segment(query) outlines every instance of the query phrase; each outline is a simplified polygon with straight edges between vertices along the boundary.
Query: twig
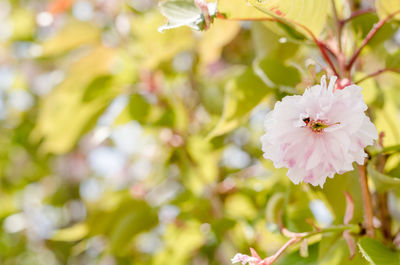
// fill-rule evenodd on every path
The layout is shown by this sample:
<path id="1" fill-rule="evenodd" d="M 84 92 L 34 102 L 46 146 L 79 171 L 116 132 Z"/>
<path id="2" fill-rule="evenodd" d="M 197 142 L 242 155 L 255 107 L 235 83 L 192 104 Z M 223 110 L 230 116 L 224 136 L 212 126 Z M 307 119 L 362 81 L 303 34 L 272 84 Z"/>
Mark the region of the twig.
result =
<path id="1" fill-rule="evenodd" d="M 346 66 L 346 70 L 350 70 L 352 67 L 354 63 L 360 54 L 362 50 L 369 42 L 375 35 L 378 31 L 378 30 L 382 28 L 383 25 L 397 14 L 400 13 L 400 10 L 398 10 L 394 12 L 386 17 L 385 19 L 381 20 L 377 23 L 374 26 L 367 35 L 365 39 L 363 41 L 361 45 L 355 52 L 351 58 Z"/>
<path id="2" fill-rule="evenodd" d="M 248 18 L 227 18 L 223 13 L 217 12 L 216 14 L 216 18 L 223 19 L 223 20 L 238 21 L 271 21 L 275 22 L 279 20 L 276 19 L 271 17 L 266 17 Z"/>
<path id="3" fill-rule="evenodd" d="M 220 13 L 217 13 L 216 17 L 222 19 L 226 20 L 243 21 L 271 21 L 283 23 L 286 21 L 294 24 L 306 31 L 310 36 L 318 47 L 322 55 L 329 65 L 331 69 L 336 76 L 340 77 L 332 61 L 329 56 L 326 52 L 324 47 L 326 47 L 326 46 L 323 42 L 319 41 L 312 31 L 305 26 L 295 21 L 288 19 L 283 20 L 278 18 L 225 18 L 227 17 Z"/>
<path id="4" fill-rule="evenodd" d="M 366 170 L 366 163 L 363 165 L 358 165 L 359 177 L 362 193 L 363 203 L 364 209 L 365 223 L 367 236 L 372 237 L 372 239 L 375 235 L 374 236 L 373 219 L 373 212 L 371 196 L 368 185 L 368 182 Z"/>
<path id="5" fill-rule="evenodd" d="M 388 242 L 392 239 L 391 236 L 391 218 L 388 207 L 388 192 L 386 191 L 384 192 L 375 194 L 378 204 L 379 210 L 379 216 L 382 224 L 381 227 L 382 233 L 384 237 L 384 239 Z M 383 173 L 387 160 L 389 156 L 386 154 L 381 153 L 377 157 L 377 161 L 376 168 L 378 172 Z M 383 131 L 379 135 L 378 145 L 382 148 L 383 148 L 383 139 L 385 135 Z"/>
<path id="6" fill-rule="evenodd" d="M 370 13 L 374 13 L 375 11 L 375 9 L 373 8 L 368 8 L 370 9 L 357 10 L 352 13 L 348 18 L 341 20 L 341 22 L 343 25 L 347 23 L 353 19 L 362 15 Z"/>
<path id="7" fill-rule="evenodd" d="M 393 72 L 400 73 L 400 68 L 385 68 L 378 70 L 375 72 L 371 73 L 360 79 L 355 82 L 355 84 L 358 84 L 368 79 L 379 75 L 385 72 Z"/>
<path id="8" fill-rule="evenodd" d="M 272 256 L 266 258 L 260 263 L 263 264 L 271 264 L 278 259 L 279 256 L 289 247 L 295 244 L 301 240 L 301 238 L 295 237 L 293 237 L 288 241 Z"/>
<path id="9" fill-rule="evenodd" d="M 321 42 L 322 45 L 324 49 L 325 49 L 333 56 L 337 57 L 337 53 L 324 43 Z"/>
<path id="10" fill-rule="evenodd" d="M 325 47 L 327 47 L 324 42 L 319 41 L 312 31 L 305 26 L 301 24 L 291 20 L 289 21 L 291 22 L 305 30 L 311 37 L 313 40 L 317 45 L 322 55 L 326 61 L 327 61 L 333 72 L 337 77 L 340 77 L 332 61 L 327 53 L 326 54 Z"/>
<path id="11" fill-rule="evenodd" d="M 260 264 L 271 264 L 289 247 L 299 242 L 300 241 L 318 234 L 335 232 L 339 232 L 346 231 L 359 233 L 359 227 L 360 226 L 352 224 L 354 225 L 342 225 L 334 226 L 322 229 L 315 231 L 299 233 L 292 232 L 284 228 L 282 230 L 283 235 L 284 235 L 291 238 L 273 255 L 264 259 Z"/>
<path id="12" fill-rule="evenodd" d="M 341 53 L 342 49 L 342 37 L 341 39 L 343 25 L 342 21 L 339 19 L 337 10 L 335 2 L 335 0 L 331 0 L 331 3 L 333 11 L 334 18 L 336 22 L 337 26 L 337 30 L 338 46 L 339 53 Z"/>
<path id="13" fill-rule="evenodd" d="M 381 227 L 382 232 L 383 236 L 387 241 L 391 241 L 391 218 L 388 207 L 388 195 L 387 191 L 382 193 L 378 193 L 377 195 L 377 199 L 379 207 L 379 216 L 382 224 Z"/>
<path id="14" fill-rule="evenodd" d="M 348 230 L 353 233 L 358 233 L 359 231 L 359 226 L 355 224 L 350 224 L 348 225 L 338 225 L 320 229 L 315 231 L 305 232 L 300 233 L 292 232 L 286 229 L 285 228 L 281 231 L 284 236 L 290 237 L 294 237 L 303 239 L 311 237 L 318 234 L 336 232 L 341 232 L 347 230 Z"/>

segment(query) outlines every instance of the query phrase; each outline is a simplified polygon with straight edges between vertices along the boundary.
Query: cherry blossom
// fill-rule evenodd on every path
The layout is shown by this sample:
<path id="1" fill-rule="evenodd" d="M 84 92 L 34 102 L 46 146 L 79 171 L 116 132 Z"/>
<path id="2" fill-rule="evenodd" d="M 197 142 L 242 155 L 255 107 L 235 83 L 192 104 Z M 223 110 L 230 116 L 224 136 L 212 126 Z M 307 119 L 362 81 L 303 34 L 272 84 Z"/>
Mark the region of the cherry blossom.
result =
<path id="1" fill-rule="evenodd" d="M 356 85 L 349 85 L 341 89 L 336 89 L 335 85 L 336 77 L 332 77 L 328 87 L 325 75 L 321 80 L 321 84 L 306 89 L 303 95 L 287 96 L 281 101 L 276 103 L 274 109 L 267 114 L 264 125 L 266 134 L 262 136 L 261 140 L 264 157 L 273 161 L 275 168 L 285 167 L 289 169 L 287 175 L 296 184 L 303 182 L 323 187 L 327 177 L 333 178 L 336 173 L 341 174 L 347 171 L 353 170 L 353 162 L 363 165 L 367 155 L 364 150 L 366 146 L 371 145 L 378 136 L 376 128 L 365 113 L 367 107 L 361 94 L 362 88 Z"/>

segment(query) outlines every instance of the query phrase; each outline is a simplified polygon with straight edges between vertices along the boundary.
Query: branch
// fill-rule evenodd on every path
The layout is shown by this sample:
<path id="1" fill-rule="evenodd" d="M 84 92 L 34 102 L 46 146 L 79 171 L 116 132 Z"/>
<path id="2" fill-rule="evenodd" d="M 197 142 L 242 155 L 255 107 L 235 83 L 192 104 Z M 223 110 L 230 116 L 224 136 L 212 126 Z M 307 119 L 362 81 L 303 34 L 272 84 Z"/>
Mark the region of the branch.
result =
<path id="1" fill-rule="evenodd" d="M 368 182 L 366 170 L 366 164 L 362 165 L 358 165 L 359 176 L 362 193 L 364 212 L 365 221 L 367 236 L 374 238 L 375 234 L 374 236 L 373 219 L 373 212 L 371 196 L 368 185 Z"/>
<path id="2" fill-rule="evenodd" d="M 322 55 L 329 65 L 334 74 L 339 78 L 340 76 L 337 71 L 332 61 L 327 53 L 326 54 L 325 48 L 328 49 L 326 45 L 322 42 L 318 40 L 316 36 L 314 35 L 312 31 L 305 26 L 301 24 L 291 20 L 288 20 L 292 23 L 293 23 L 306 31 L 311 37 L 318 47 Z"/>
<path id="3" fill-rule="evenodd" d="M 226 20 L 241 21 L 272 21 L 276 22 L 285 23 L 285 20 L 288 22 L 292 23 L 306 31 L 310 36 L 318 47 L 322 55 L 329 65 L 331 69 L 336 76 L 340 77 L 332 61 L 329 56 L 326 52 L 324 48 L 326 46 L 323 42 L 319 41 L 312 31 L 305 26 L 292 20 L 288 19 L 282 20 L 283 19 L 275 18 L 266 18 L 268 17 L 262 18 L 228 18 L 224 15 L 221 13 L 217 13 L 215 17 Z"/>
<path id="4" fill-rule="evenodd" d="M 315 231 L 299 233 L 292 232 L 283 227 L 282 231 L 283 235 L 284 235 L 291 238 L 272 256 L 266 258 L 259 263 L 261 265 L 265 265 L 263 264 L 269 265 L 276 261 L 279 256 L 289 247 L 299 242 L 300 241 L 313 236 L 316 235 L 326 233 L 337 232 L 341 232 L 345 231 L 354 232 L 358 233 L 360 229 L 358 225 L 337 225 L 339 226 L 334 226 L 322 229 Z"/>
<path id="5" fill-rule="evenodd" d="M 400 10 L 398 10 L 387 16 L 385 19 L 381 20 L 377 23 L 374 26 L 370 31 L 366 37 L 363 41 L 361 45 L 356 51 L 351 58 L 349 62 L 346 66 L 346 70 L 350 70 L 352 67 L 354 63 L 360 54 L 362 50 L 369 42 L 375 35 L 378 31 L 378 30 L 382 28 L 383 25 L 397 14 L 400 13 Z"/>
<path id="6" fill-rule="evenodd" d="M 319 234 L 335 232 L 341 232 L 347 230 L 348 230 L 353 233 L 358 233 L 359 231 L 359 226 L 356 224 L 350 224 L 348 225 L 338 225 L 320 229 L 315 231 L 305 232 L 300 233 L 292 232 L 283 227 L 282 231 L 281 231 L 284 236 L 294 238 L 299 238 L 303 239 L 311 237 Z"/>
<path id="7" fill-rule="evenodd" d="M 331 0 L 331 3 L 333 11 L 334 18 L 337 25 L 338 44 L 338 49 L 340 53 L 342 50 L 342 37 L 341 39 L 343 25 L 342 21 L 339 18 L 337 10 L 335 3 L 335 0 Z"/>
<path id="8" fill-rule="evenodd" d="M 385 72 L 393 72 L 400 73 L 400 68 L 385 68 L 378 70 L 375 72 L 371 73 L 360 79 L 355 82 L 355 84 L 358 84 L 368 79 L 379 75 Z"/>
<path id="9" fill-rule="evenodd" d="M 263 260 L 260 264 L 267 264 L 267 265 L 271 264 L 278 259 L 279 256 L 289 247 L 295 244 L 301 240 L 301 238 L 295 237 L 293 237 L 284 244 L 273 256 L 268 257 Z"/>
<path id="10" fill-rule="evenodd" d="M 351 225 L 342 225 L 334 226 L 314 231 L 299 233 L 292 232 L 286 229 L 287 228 L 282 228 L 281 231 L 283 235 L 290 238 L 275 254 L 264 259 L 261 259 L 260 257 L 254 249 L 250 248 L 251 252 L 251 256 L 244 255 L 238 252 L 232 260 L 233 263 L 242 262 L 243 265 L 249 263 L 255 265 L 270 265 L 278 259 L 278 258 L 286 249 L 302 240 L 304 240 L 315 235 L 324 233 L 339 232 L 344 232 L 346 231 L 350 238 L 350 233 L 360 233 L 360 226 L 356 224 Z"/>
<path id="11" fill-rule="evenodd" d="M 358 10 L 353 12 L 348 18 L 341 20 L 341 22 L 343 25 L 347 23 L 353 19 L 362 15 L 370 13 L 374 13 L 376 10 L 373 8 L 368 8 L 370 9 Z"/>
<path id="12" fill-rule="evenodd" d="M 216 18 L 223 19 L 223 20 L 238 21 L 271 21 L 275 22 L 278 21 L 278 20 L 272 17 L 266 17 L 248 18 L 227 18 L 223 13 L 217 12 L 216 14 Z"/>

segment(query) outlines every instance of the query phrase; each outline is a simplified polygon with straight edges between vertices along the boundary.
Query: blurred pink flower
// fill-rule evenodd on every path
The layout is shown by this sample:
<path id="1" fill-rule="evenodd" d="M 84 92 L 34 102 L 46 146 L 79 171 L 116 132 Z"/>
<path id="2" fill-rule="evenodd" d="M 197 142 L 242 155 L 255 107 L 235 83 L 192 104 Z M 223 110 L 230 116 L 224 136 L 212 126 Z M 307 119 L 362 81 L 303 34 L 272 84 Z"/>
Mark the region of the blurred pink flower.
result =
<path id="1" fill-rule="evenodd" d="M 241 262 L 242 265 L 248 264 L 249 263 L 251 265 L 256 264 L 260 261 L 257 258 L 253 257 L 243 254 L 238 253 L 233 257 L 235 258 L 231 259 L 232 263 L 237 263 Z"/>
<path id="2" fill-rule="evenodd" d="M 321 80 L 321 84 L 307 89 L 302 96 L 287 96 L 281 102 L 277 102 L 273 110 L 267 114 L 265 121 L 266 134 L 262 136 L 261 140 L 265 158 L 272 160 L 277 168 L 285 167 L 289 169 L 287 174 L 294 184 L 298 184 L 303 181 L 310 184 L 323 186 L 327 177 L 333 178 L 335 173 L 341 174 L 353 169 L 352 163 L 364 164 L 364 160 L 367 155 L 364 151 L 365 147 L 372 144 L 374 139 L 378 137 L 377 131 L 374 125 L 364 113 L 367 109 L 361 93 L 362 88 L 355 85 L 349 85 L 340 90 L 335 88 L 336 77 L 332 77 L 327 87 L 325 75 Z"/>
<path id="3" fill-rule="evenodd" d="M 250 256 L 243 254 L 237 253 L 231 261 L 233 263 L 237 263 L 241 262 L 242 265 L 247 265 L 245 264 L 254 265 L 268 265 L 271 263 L 267 263 L 267 261 L 261 259 L 259 255 L 257 253 L 253 248 L 250 248 L 250 249 L 252 256 Z"/>

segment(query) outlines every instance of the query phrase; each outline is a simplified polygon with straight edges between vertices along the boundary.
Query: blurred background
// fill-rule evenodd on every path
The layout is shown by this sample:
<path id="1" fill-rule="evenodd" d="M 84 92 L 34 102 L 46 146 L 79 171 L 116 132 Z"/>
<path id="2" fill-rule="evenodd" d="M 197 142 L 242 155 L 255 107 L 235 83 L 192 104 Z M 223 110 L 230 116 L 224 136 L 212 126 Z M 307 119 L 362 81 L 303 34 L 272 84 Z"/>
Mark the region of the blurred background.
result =
<path id="1" fill-rule="evenodd" d="M 306 185 L 292 186 L 284 170 L 278 170 L 262 158 L 259 139 L 263 133 L 263 119 L 275 101 L 288 94 L 299 93 L 320 79 L 324 62 L 312 44 L 300 36 L 278 27 L 257 23 L 216 20 L 211 29 L 205 32 L 197 32 L 185 27 L 160 33 L 157 29 L 167 21 L 161 14 L 156 0 L 0 0 L 0 265 L 48 265 L 191 264 L 195 265 L 228 264 L 236 252 L 248 253 L 248 247 L 252 245 L 263 256 L 273 254 L 287 239 L 279 233 L 278 225 L 281 220 L 292 231 L 311 231 L 314 224 L 324 226 L 342 222 L 345 206 L 344 189 L 352 193 L 356 206 L 354 223 L 362 220 L 362 205 L 356 171 L 327 180 L 324 190 Z M 398 143 L 400 135 L 398 113 L 399 96 L 398 77 L 392 75 L 383 81 L 388 90 L 383 93 L 379 82 L 365 82 L 366 101 L 377 108 L 378 129 L 387 130 L 385 140 L 389 145 Z M 352 262 L 344 241 L 340 237 L 329 236 L 325 243 L 310 242 L 308 258 L 301 258 L 296 248 L 291 249 L 285 257 L 279 260 L 280 264 L 365 264 L 358 253 Z M 376 51 L 392 54 L 398 51 L 400 36 L 395 25 L 388 25 L 379 41 L 371 44 Z M 379 18 L 372 14 L 353 22 L 354 36 L 362 36 Z M 400 217 L 398 196 L 390 192 L 390 211 L 399 222 Z M 267 82 L 252 67 L 256 58 L 260 59 L 255 69 L 263 69 Z M 378 56 L 370 55 L 371 65 L 379 64 Z M 391 101 L 383 107 L 385 97 Z M 392 162 L 392 169 L 396 170 L 397 162 Z"/>

